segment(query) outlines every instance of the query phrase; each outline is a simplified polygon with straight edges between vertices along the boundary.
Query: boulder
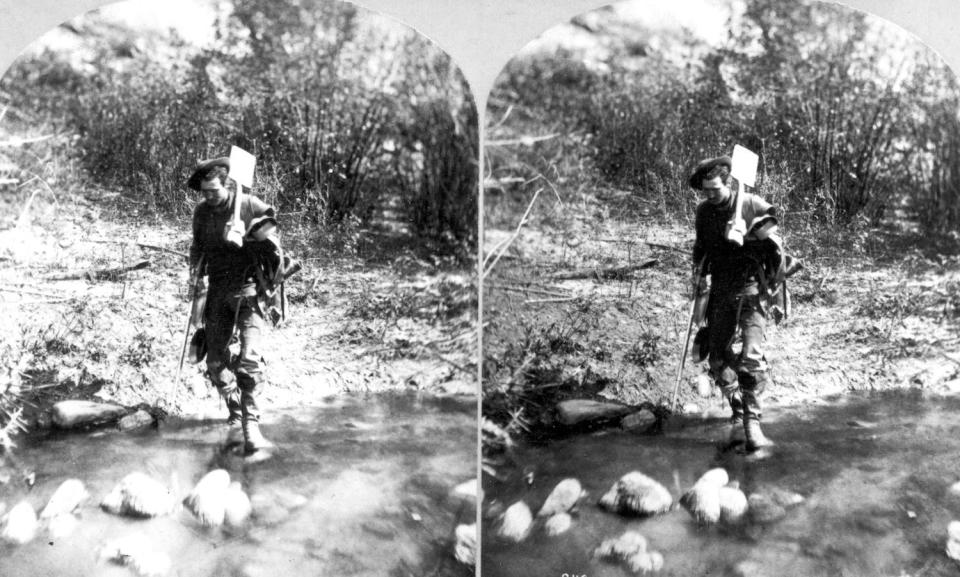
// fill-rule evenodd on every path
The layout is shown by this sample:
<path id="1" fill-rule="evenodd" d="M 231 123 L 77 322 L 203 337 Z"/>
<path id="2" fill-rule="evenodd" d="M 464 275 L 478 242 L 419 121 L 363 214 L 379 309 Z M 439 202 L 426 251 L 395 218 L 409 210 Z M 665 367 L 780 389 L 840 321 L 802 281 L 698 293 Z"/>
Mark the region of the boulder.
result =
<path id="1" fill-rule="evenodd" d="M 217 469 L 207 473 L 196 485 L 187 497 L 183 501 L 184 506 L 198 519 L 203 526 L 219 526 L 224 524 L 227 493 L 230 486 L 230 477 L 228 472 L 222 469 Z"/>
<path id="2" fill-rule="evenodd" d="M 507 508 L 502 517 L 497 532 L 498 536 L 510 541 L 519 542 L 524 540 L 529 535 L 533 521 L 533 516 L 529 507 L 523 501 L 519 501 Z"/>
<path id="3" fill-rule="evenodd" d="M 561 481 L 551 492 L 542 506 L 537 515 L 540 517 L 549 517 L 559 513 L 567 513 L 574 509 L 582 497 L 586 494 L 578 480 L 573 478 L 569 478 Z"/>
<path id="4" fill-rule="evenodd" d="M 68 513 L 57 515 L 47 520 L 47 529 L 51 538 L 56 539 L 61 539 L 66 537 L 73 533 L 79 524 L 79 520 L 74 514 Z"/>
<path id="5" fill-rule="evenodd" d="M 611 512 L 636 515 L 650 515 L 663 513 L 669 510 L 673 502 L 672 497 L 668 490 L 658 482 L 639 472 L 634 471 L 625 475 L 612 486 L 600 499 L 599 505 Z"/>
<path id="6" fill-rule="evenodd" d="M 26 501 L 22 501 L 10 509 L 3 521 L 3 527 L 0 536 L 6 542 L 17 545 L 22 545 L 30 541 L 35 537 L 38 527 L 38 520 L 35 512 L 32 506 Z"/>
<path id="7" fill-rule="evenodd" d="M 75 479 L 70 479 L 63 482 L 57 489 L 51 497 L 46 506 L 40 514 L 40 519 L 46 520 L 58 516 L 71 513 L 81 505 L 89 496 L 82 481 Z"/>
<path id="8" fill-rule="evenodd" d="M 630 413 L 634 410 L 627 406 L 614 403 L 594 401 L 590 400 L 577 399 L 563 401 L 557 404 L 556 409 L 559 422 L 564 425 L 569 426 L 592 421 L 617 419 Z"/>
<path id="9" fill-rule="evenodd" d="M 679 502 L 698 523 L 707 524 L 713 524 L 721 521 L 722 507 L 721 489 L 729 483 L 728 473 L 723 468 L 715 468 L 702 475 L 693 486 L 680 497 Z M 744 502 L 743 511 L 739 511 L 741 504 L 738 499 L 740 490 L 733 485 L 726 496 L 734 500 L 730 505 L 730 515 L 738 519 L 746 509 Z"/>
<path id="10" fill-rule="evenodd" d="M 106 511 L 113 514 L 137 517 L 151 517 L 165 515 L 171 513 L 175 506 L 175 499 L 171 492 L 160 483 L 140 472 L 135 472 L 128 475 L 105 496 L 99 505 Z"/>
<path id="11" fill-rule="evenodd" d="M 572 517 L 566 512 L 552 515 L 545 523 L 545 531 L 550 536 L 556 536 L 565 532 L 571 528 L 572 524 Z"/>
<path id="12" fill-rule="evenodd" d="M 239 482 L 231 482 L 226 493 L 224 511 L 224 522 L 228 527 L 236 529 L 244 526 L 252 513 L 252 505 L 250 500 Z"/>
<path id="13" fill-rule="evenodd" d="M 720 487 L 718 492 L 720 507 L 720 521 L 724 523 L 731 524 L 739 522 L 744 516 L 748 509 L 748 501 L 745 495 L 738 487 L 728 486 Z"/>
<path id="14" fill-rule="evenodd" d="M 482 497 L 482 489 L 480 489 L 478 479 L 472 479 L 459 484 L 452 489 L 451 494 L 455 499 L 462 500 L 475 506 L 478 501 L 478 495 Z"/>
<path id="15" fill-rule="evenodd" d="M 138 409 L 137 411 L 121 418 L 118 423 L 119 430 L 126 431 L 134 430 L 146 427 L 154 424 L 155 420 L 152 414 L 143 409 Z"/>
<path id="16" fill-rule="evenodd" d="M 52 420 L 54 425 L 63 429 L 68 429 L 107 424 L 116 422 L 129 411 L 126 408 L 115 404 L 78 400 L 65 400 L 55 404 L 52 409 Z"/>
<path id="17" fill-rule="evenodd" d="M 643 410 L 632 412 L 621 419 L 620 424 L 621 429 L 629 431 L 639 430 L 642 431 L 648 429 L 657 422 L 657 417 L 650 410 Z"/>
<path id="18" fill-rule="evenodd" d="M 456 527 L 455 536 L 454 555 L 458 562 L 471 566 L 476 566 L 477 540 L 477 527 L 475 523 L 470 525 L 462 524 Z"/>
<path id="19" fill-rule="evenodd" d="M 947 556 L 956 561 L 960 561 L 960 521 L 951 521 L 948 526 L 948 537 L 946 545 L 946 552 Z"/>
<path id="20" fill-rule="evenodd" d="M 647 541 L 641 534 L 634 531 L 628 531 L 619 537 L 605 540 L 594 552 L 595 556 L 605 559 L 626 562 L 633 572 L 644 574 L 659 571 L 663 565 L 663 557 L 660 552 L 647 550 Z"/>

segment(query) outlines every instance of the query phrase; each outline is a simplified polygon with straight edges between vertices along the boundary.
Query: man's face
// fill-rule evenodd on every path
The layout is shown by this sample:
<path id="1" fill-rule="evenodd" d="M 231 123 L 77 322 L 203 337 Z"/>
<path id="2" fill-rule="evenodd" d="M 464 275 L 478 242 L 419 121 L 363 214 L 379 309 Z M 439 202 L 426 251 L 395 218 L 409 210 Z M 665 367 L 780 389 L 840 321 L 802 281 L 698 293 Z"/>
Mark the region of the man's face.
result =
<path id="1" fill-rule="evenodd" d="M 210 179 L 201 181 L 200 190 L 207 204 L 214 207 L 222 205 L 228 199 L 228 191 L 224 188 L 218 176 Z"/>
<path id="2" fill-rule="evenodd" d="M 708 201 L 713 204 L 720 204 L 724 202 L 729 198 L 731 193 L 729 188 L 723 183 L 721 177 L 718 176 L 711 179 L 703 179 L 701 187 L 701 192 Z"/>

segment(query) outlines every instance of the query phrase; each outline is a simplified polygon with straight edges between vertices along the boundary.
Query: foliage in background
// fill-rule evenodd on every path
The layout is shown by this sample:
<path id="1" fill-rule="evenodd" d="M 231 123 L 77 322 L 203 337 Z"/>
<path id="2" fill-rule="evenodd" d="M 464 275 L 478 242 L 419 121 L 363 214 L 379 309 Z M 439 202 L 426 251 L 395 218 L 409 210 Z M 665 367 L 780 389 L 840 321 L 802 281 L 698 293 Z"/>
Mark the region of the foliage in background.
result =
<path id="1" fill-rule="evenodd" d="M 721 47 L 710 47 L 688 35 L 653 34 L 637 25 L 627 30 L 612 10 L 598 11 L 589 27 L 597 42 L 596 53 L 573 54 L 567 49 L 532 51 L 512 61 L 499 78 L 490 98 L 489 178 L 499 183 L 528 182 L 532 174 L 629 190 L 640 197 L 657 200 L 667 216 L 689 216 L 695 198 L 686 187 L 685 178 L 693 164 L 705 157 L 729 153 L 738 142 L 761 154 L 760 193 L 772 198 L 797 219 L 811 221 L 818 230 L 837 230 L 833 225 L 878 224 L 895 209 L 903 209 L 929 233 L 948 233 L 960 226 L 960 175 L 956 171 L 960 138 L 960 94 L 955 77 L 942 61 L 921 44 L 883 21 L 838 5 L 780 0 L 748 0 L 739 15 L 728 23 L 729 37 Z M 578 166 L 557 159 L 556 150 L 574 148 L 586 161 Z M 550 140 L 522 142 L 529 136 L 554 135 Z"/>
<path id="2" fill-rule="evenodd" d="M 226 154 L 231 144 L 246 148 L 259 158 L 255 193 L 278 205 L 281 212 L 300 214 L 322 227 L 357 220 L 366 225 L 376 222 L 413 223 L 407 232 L 418 237 L 469 245 L 476 242 L 476 110 L 465 81 L 446 55 L 414 32 L 359 13 L 351 4 L 316 0 L 239 0 L 219 4 L 215 45 L 201 48 L 157 35 L 142 37 L 88 15 L 59 30 L 78 36 L 84 47 L 83 54 L 49 50 L 18 60 L 0 83 L 0 97 L 15 112 L 7 119 L 31 126 L 42 124 L 76 136 L 67 153 L 80 164 L 91 185 L 117 191 L 159 213 L 187 214 L 194 199 L 183 183 L 197 160 Z"/>

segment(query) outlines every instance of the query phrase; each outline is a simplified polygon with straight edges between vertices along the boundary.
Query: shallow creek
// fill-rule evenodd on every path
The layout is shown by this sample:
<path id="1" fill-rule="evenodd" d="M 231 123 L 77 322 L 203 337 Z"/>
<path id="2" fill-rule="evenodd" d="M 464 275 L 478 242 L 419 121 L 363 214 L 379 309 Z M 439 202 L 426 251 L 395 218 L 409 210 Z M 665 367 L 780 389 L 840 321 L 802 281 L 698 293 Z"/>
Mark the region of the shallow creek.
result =
<path id="1" fill-rule="evenodd" d="M 666 561 L 659 575 L 682 576 L 905 576 L 957 575 L 960 567 L 944 555 L 948 522 L 960 518 L 960 497 L 948 490 L 960 477 L 960 398 L 924 399 L 920 394 L 900 393 L 831 399 L 813 405 L 767 409 L 765 432 L 778 443 L 775 451 L 766 459 L 750 459 L 734 451 L 720 451 L 717 441 L 725 436 L 729 426 L 722 419 L 671 418 L 662 436 L 612 431 L 564 438 L 522 449 L 504 482 L 485 477 L 486 509 L 498 509 L 523 499 L 535 514 L 551 490 L 563 478 L 576 477 L 590 494 L 574 516 L 571 530 L 550 538 L 539 525 L 519 545 L 496 538 L 492 521 L 485 521 L 482 544 L 482 570 L 484 577 L 525 575 L 619 577 L 632 574 L 627 566 L 594 558 L 593 552 L 603 540 L 634 529 L 646 537 L 649 549 L 660 551 Z M 682 507 L 651 518 L 624 518 L 598 508 L 597 499 L 624 474 L 635 469 L 661 482 L 676 498 L 708 469 L 723 467 L 747 494 L 772 487 L 798 493 L 806 499 L 779 520 L 762 525 L 748 522 L 734 527 L 699 527 Z"/>
<path id="2" fill-rule="evenodd" d="M 473 504 L 451 494 L 452 488 L 476 475 L 476 406 L 474 401 L 430 399 L 411 395 L 332 397 L 319 406 L 272 411 L 261 429 L 279 448 L 271 459 L 255 463 L 225 449 L 226 431 L 222 421 L 167 420 L 158 428 L 131 434 L 112 432 L 82 433 L 51 433 L 22 440 L 16 454 L 36 475 L 32 490 L 17 479 L 0 488 L 0 499 L 8 507 L 25 498 L 39 512 L 61 481 L 78 477 L 92 495 L 79 512 L 80 522 L 71 535 L 54 540 L 42 530 L 34 540 L 23 546 L 0 545 L 0 576 L 47 576 L 133 575 L 133 569 L 98 560 L 98 549 L 109 539 L 139 533 L 173 559 L 172 576 L 368 575 L 372 576 L 473 575 L 452 558 L 454 527 L 474 520 Z M 238 532 L 203 527 L 185 510 L 154 519 L 133 519 L 107 514 L 98 507 L 99 500 L 129 472 L 142 471 L 171 488 L 181 499 L 205 473 L 216 468 L 225 468 L 250 496 L 255 508 L 249 528 Z"/>

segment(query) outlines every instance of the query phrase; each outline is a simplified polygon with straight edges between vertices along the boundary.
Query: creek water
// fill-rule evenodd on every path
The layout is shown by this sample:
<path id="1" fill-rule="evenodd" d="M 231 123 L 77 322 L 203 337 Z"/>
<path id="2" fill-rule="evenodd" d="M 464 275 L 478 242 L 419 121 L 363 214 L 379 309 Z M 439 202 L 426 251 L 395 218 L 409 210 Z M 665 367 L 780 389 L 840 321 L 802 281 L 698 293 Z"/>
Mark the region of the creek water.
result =
<path id="1" fill-rule="evenodd" d="M 132 534 L 141 535 L 173 560 L 172 576 L 360 575 L 381 576 L 473 575 L 473 570 L 460 565 L 452 557 L 454 526 L 474 521 L 474 505 L 451 494 L 451 488 L 476 476 L 476 403 L 401 395 L 330 398 L 319 406 L 271 412 L 261 429 L 279 448 L 271 459 L 256 464 L 224 449 L 226 437 L 224 421 L 167 420 L 158 428 L 135 433 L 51 433 L 22 440 L 16 454 L 36 475 L 32 490 L 16 479 L 0 489 L 0 498 L 8 507 L 25 498 L 39 513 L 57 486 L 69 477 L 82 480 L 92 496 L 81 509 L 79 525 L 70 535 L 55 540 L 42 530 L 34 540 L 22 546 L 0 545 L 0 576 L 9 577 L 44 575 L 68 576 L 133 575 L 133 569 L 98 560 L 97 550 L 108 540 Z M 181 499 L 206 472 L 216 468 L 225 468 L 250 496 L 255 508 L 250 526 L 241 533 L 203 527 L 185 510 L 154 519 L 134 519 L 107 514 L 98 507 L 99 500 L 130 472 L 140 471 L 169 486 Z"/>
<path id="2" fill-rule="evenodd" d="M 660 551 L 666 561 L 659 575 L 691 576 L 921 576 L 958 575 L 960 566 L 944 554 L 949 521 L 960 519 L 960 498 L 948 489 L 960 479 L 960 400 L 953 398 L 923 398 L 920 394 L 899 393 L 832 399 L 817 405 L 767 409 L 764 429 L 778 444 L 771 455 L 761 460 L 717 448 L 730 426 L 724 421 L 671 417 L 662 435 L 645 435 L 617 430 L 570 437 L 524 448 L 516 456 L 516 466 L 496 480 L 485 476 L 485 515 L 523 499 L 535 514 L 553 487 L 565 477 L 578 478 L 588 493 L 567 532 L 550 538 L 538 524 L 523 543 L 508 543 L 496 537 L 493 521 L 484 519 L 481 566 L 483 576 L 631 576 L 628 566 L 595 558 L 593 552 L 603 540 L 634 530 L 645 536 L 650 550 Z M 596 501 L 624 474 L 635 469 L 663 483 L 676 498 L 702 474 L 713 467 L 724 467 L 746 494 L 775 488 L 799 493 L 806 501 L 788 510 L 785 518 L 762 525 L 748 522 L 732 527 L 701 527 L 680 507 L 658 517 L 626 518 L 599 509 Z"/>

